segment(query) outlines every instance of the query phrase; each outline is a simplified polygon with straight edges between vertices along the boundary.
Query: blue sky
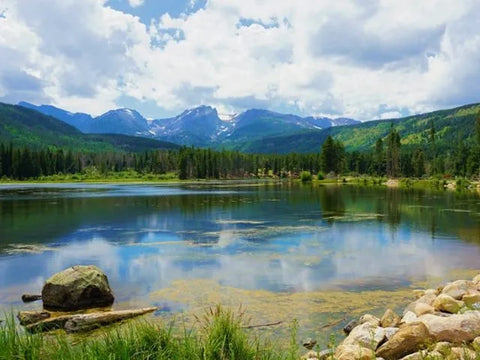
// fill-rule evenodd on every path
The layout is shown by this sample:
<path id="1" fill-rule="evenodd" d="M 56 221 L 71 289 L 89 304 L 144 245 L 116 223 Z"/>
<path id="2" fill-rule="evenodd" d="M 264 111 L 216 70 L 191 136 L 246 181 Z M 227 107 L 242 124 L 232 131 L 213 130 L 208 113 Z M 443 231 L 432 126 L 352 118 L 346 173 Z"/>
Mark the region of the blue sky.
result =
<path id="1" fill-rule="evenodd" d="M 190 108 L 204 104 L 216 107 L 220 113 L 231 114 L 251 108 L 262 108 L 295 114 L 354 118 L 362 120 L 396 117 L 480 101 L 480 2 L 472 0 L 406 0 L 399 2 L 373 0 L 363 1 L 350 0 L 324 1 L 296 0 L 43 0 L 0 0 L 0 101 L 10 103 L 28 101 L 37 104 L 50 104 L 72 111 L 80 111 L 97 115 L 114 108 L 130 107 L 150 118 L 170 117 Z"/>
<path id="2" fill-rule="evenodd" d="M 183 14 L 189 14 L 195 12 L 205 6 L 206 0 L 199 0 L 195 1 L 189 0 L 144 0 L 139 6 L 132 6 L 128 0 L 110 0 L 105 4 L 119 11 L 131 14 L 135 16 L 138 16 L 143 23 L 148 25 L 152 20 L 156 20 L 163 14 L 167 13 L 174 17 L 177 17 Z"/>

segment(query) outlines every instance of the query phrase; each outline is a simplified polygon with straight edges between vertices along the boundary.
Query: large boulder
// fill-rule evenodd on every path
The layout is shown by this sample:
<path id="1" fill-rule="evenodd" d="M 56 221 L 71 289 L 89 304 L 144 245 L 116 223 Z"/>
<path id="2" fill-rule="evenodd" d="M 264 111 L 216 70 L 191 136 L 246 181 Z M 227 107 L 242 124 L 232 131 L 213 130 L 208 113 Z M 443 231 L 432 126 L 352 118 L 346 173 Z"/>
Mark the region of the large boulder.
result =
<path id="1" fill-rule="evenodd" d="M 456 300 L 455 298 L 449 295 L 441 293 L 438 297 L 437 297 L 433 303 L 433 308 L 434 306 L 435 310 L 446 312 L 454 314 L 456 313 L 465 305 L 463 301 Z"/>
<path id="2" fill-rule="evenodd" d="M 359 345 L 363 347 L 376 349 L 380 343 L 384 340 L 385 336 L 385 329 L 381 327 L 375 325 L 369 322 L 366 322 L 354 328 L 343 342 L 342 345 Z"/>
<path id="3" fill-rule="evenodd" d="M 414 312 L 416 316 L 420 316 L 429 313 L 434 313 L 435 311 L 434 307 L 428 304 L 419 302 L 418 304 L 417 302 L 413 308 L 413 312 Z"/>
<path id="4" fill-rule="evenodd" d="M 415 309 L 419 303 L 426 304 L 432 306 L 432 305 L 435 300 L 437 296 L 433 293 L 429 292 L 422 296 L 420 298 L 413 302 L 408 305 L 404 310 L 403 315 L 410 311 L 414 313 L 415 313 Z"/>
<path id="5" fill-rule="evenodd" d="M 336 350 L 334 357 L 334 359 L 339 360 L 371 360 L 375 359 L 375 352 L 368 348 L 363 347 L 357 344 L 355 345 L 349 345 L 341 344 Z"/>
<path id="6" fill-rule="evenodd" d="M 400 323 L 401 319 L 392 309 L 387 309 L 382 317 L 380 321 L 380 325 L 385 328 L 388 327 L 394 327 L 398 325 Z"/>
<path id="7" fill-rule="evenodd" d="M 360 317 L 359 322 L 361 324 L 368 323 L 374 326 L 380 326 L 380 319 L 370 314 L 364 314 L 364 315 Z"/>
<path id="8" fill-rule="evenodd" d="M 442 317 L 429 314 L 419 317 L 418 321 L 422 322 L 428 329 L 430 333 L 434 338 L 435 341 L 445 341 L 460 344 L 464 342 L 469 342 L 473 340 L 478 336 L 480 336 L 480 311 L 468 311 L 463 314 L 457 314 L 446 317 Z"/>
<path id="9" fill-rule="evenodd" d="M 450 296 L 457 300 L 460 300 L 464 295 L 468 293 L 469 289 L 473 287 L 473 282 L 472 282 L 465 280 L 458 280 L 448 284 L 443 288 L 442 293 Z"/>
<path id="10" fill-rule="evenodd" d="M 104 307 L 112 305 L 114 301 L 114 297 L 110 288 L 107 277 L 100 269 L 92 265 L 86 266 L 74 266 L 56 274 L 47 280 L 42 290 L 42 298 L 44 308 L 49 310 L 68 311 L 72 311 L 97 307 Z"/>
<path id="11" fill-rule="evenodd" d="M 407 355 L 417 351 L 426 344 L 431 342 L 433 339 L 427 327 L 422 323 L 417 322 L 405 325 L 398 330 L 392 337 L 392 338 L 377 349 L 376 354 L 377 356 L 382 357 L 388 360 L 399 359 Z"/>
<path id="12" fill-rule="evenodd" d="M 471 307 L 475 307 L 475 304 L 480 304 L 480 292 L 476 291 L 477 292 L 471 292 L 463 296 L 462 300 L 465 304 L 466 306 Z"/>
<path id="13" fill-rule="evenodd" d="M 480 274 L 476 275 L 473 279 L 473 283 L 476 285 L 480 285 Z"/>

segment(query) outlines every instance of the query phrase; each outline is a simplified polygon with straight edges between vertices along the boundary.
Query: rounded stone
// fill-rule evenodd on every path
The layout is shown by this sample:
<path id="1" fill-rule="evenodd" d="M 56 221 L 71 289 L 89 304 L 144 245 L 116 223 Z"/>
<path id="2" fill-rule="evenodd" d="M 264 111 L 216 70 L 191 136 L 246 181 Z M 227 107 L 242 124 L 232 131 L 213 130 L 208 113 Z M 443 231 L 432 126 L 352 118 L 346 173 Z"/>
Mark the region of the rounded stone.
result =
<path id="1" fill-rule="evenodd" d="M 85 266 L 74 266 L 56 274 L 47 280 L 42 290 L 43 307 L 48 310 L 72 311 L 97 307 L 104 307 L 112 305 L 114 301 L 114 297 L 110 288 L 107 277 L 98 267 L 91 265 Z"/>

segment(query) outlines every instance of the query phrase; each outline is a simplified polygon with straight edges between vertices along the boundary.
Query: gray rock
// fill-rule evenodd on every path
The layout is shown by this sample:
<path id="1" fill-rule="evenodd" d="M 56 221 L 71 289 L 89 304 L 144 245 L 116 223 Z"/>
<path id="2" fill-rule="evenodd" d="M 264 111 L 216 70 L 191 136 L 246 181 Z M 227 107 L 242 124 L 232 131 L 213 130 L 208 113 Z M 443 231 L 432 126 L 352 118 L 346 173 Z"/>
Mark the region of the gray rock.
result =
<path id="1" fill-rule="evenodd" d="M 443 288 L 442 293 L 450 296 L 457 300 L 460 300 L 464 295 L 468 293 L 469 288 L 473 287 L 473 282 L 472 282 L 465 280 L 458 280 L 448 284 Z"/>
<path id="2" fill-rule="evenodd" d="M 336 350 L 334 357 L 334 359 L 339 360 L 371 360 L 375 359 L 375 355 L 374 351 L 368 348 L 363 347 L 359 345 L 347 345 L 341 344 Z"/>
<path id="3" fill-rule="evenodd" d="M 427 293 L 421 297 L 417 300 L 409 304 L 405 309 L 403 313 L 404 316 L 408 311 L 414 312 L 414 310 L 416 306 L 418 303 L 422 303 L 430 305 L 432 305 L 435 299 L 436 299 L 436 295 L 432 293 Z"/>
<path id="4" fill-rule="evenodd" d="M 359 323 L 358 321 L 354 319 L 347 323 L 343 328 L 344 333 L 348 335 L 355 327 L 359 325 Z"/>
<path id="5" fill-rule="evenodd" d="M 380 319 L 370 314 L 366 314 L 362 316 L 361 316 L 359 320 L 359 322 L 360 324 L 369 323 L 375 326 L 380 326 Z"/>
<path id="6" fill-rule="evenodd" d="M 468 311 L 463 314 L 455 314 L 448 317 L 442 317 L 429 314 L 419 317 L 418 321 L 424 324 L 428 329 L 435 341 L 444 341 L 452 343 L 460 344 L 464 342 L 469 342 L 473 340 L 478 336 L 480 336 L 480 311 Z"/>
<path id="7" fill-rule="evenodd" d="M 302 359 L 305 360 L 326 360 L 331 358 L 332 352 L 330 349 L 325 349 L 327 350 L 317 351 L 319 352 L 311 350 L 306 354 L 302 356 Z"/>
<path id="8" fill-rule="evenodd" d="M 392 309 L 387 309 L 383 315 L 380 321 L 380 325 L 385 328 L 388 327 L 394 327 L 398 325 L 400 323 L 401 319 Z"/>
<path id="9" fill-rule="evenodd" d="M 401 358 L 417 351 L 425 344 L 431 342 L 433 338 L 429 332 L 428 328 L 422 323 L 417 322 L 405 325 L 399 329 L 399 331 L 394 334 L 392 338 L 377 349 L 376 355 L 384 358 L 388 360 L 400 359 Z"/>
<path id="10" fill-rule="evenodd" d="M 309 350 L 313 349 L 313 348 L 317 343 L 317 341 L 311 338 L 307 338 L 302 341 L 302 345 Z"/>
<path id="11" fill-rule="evenodd" d="M 467 294 L 466 294 L 462 297 L 462 301 L 464 302 L 466 306 L 473 307 L 476 305 L 474 304 L 479 304 L 480 302 L 480 292 L 471 292 Z"/>
<path id="12" fill-rule="evenodd" d="M 442 311 L 454 314 L 456 313 L 465 305 L 463 301 L 456 300 L 455 298 L 449 295 L 443 293 L 439 295 L 438 296 L 433 303 L 433 307 L 438 311 Z"/>
<path id="13" fill-rule="evenodd" d="M 378 346 L 385 338 L 385 329 L 368 322 L 366 322 L 354 328 L 348 336 L 342 343 L 344 345 L 358 345 L 375 350 Z"/>
<path id="14" fill-rule="evenodd" d="M 414 312 L 410 311 L 409 311 L 407 312 L 406 312 L 401 320 L 401 324 L 409 324 L 417 321 L 417 316 Z"/>
<path id="15" fill-rule="evenodd" d="M 54 275 L 47 280 L 42 290 L 42 298 L 44 308 L 49 310 L 66 311 L 72 311 L 90 308 L 111 306 L 114 301 L 114 297 L 109 285 L 107 277 L 100 269 L 92 265 L 87 266 L 75 266 Z"/>
<path id="16" fill-rule="evenodd" d="M 385 329 L 384 327 L 385 335 L 386 339 L 389 340 L 393 337 L 393 335 L 400 329 L 396 327 L 386 327 Z"/>

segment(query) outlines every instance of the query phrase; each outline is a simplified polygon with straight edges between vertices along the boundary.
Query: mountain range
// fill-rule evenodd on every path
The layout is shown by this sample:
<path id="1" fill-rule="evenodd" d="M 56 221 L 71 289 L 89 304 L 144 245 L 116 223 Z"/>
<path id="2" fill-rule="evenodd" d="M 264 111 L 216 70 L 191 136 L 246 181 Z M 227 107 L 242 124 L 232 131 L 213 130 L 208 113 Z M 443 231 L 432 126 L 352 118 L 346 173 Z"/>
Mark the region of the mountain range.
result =
<path id="1" fill-rule="evenodd" d="M 44 105 L 38 106 L 22 102 L 19 107 L 3 104 L 0 109 L 9 109 L 7 121 L 0 111 L 0 141 L 7 139 L 21 140 L 25 143 L 34 141 L 38 145 L 43 141 L 46 145 L 67 146 L 83 141 L 90 141 L 84 146 L 93 150 L 107 147 L 124 149 L 174 148 L 179 145 L 192 145 L 217 149 L 229 149 L 253 153 L 318 152 L 322 144 L 329 135 L 342 142 L 348 151 L 365 151 L 372 150 L 377 139 L 386 139 L 392 125 L 400 132 L 402 147 L 408 148 L 425 147 L 429 145 L 429 137 L 433 124 L 435 131 L 436 147 L 438 151 L 453 151 L 460 142 L 469 145 L 474 144 L 476 140 L 475 120 L 480 111 L 480 104 L 471 104 L 455 108 L 400 118 L 362 122 L 344 118 L 334 119 L 288 115 L 260 109 L 251 109 L 241 113 L 227 117 L 218 114 L 217 110 L 209 106 L 202 106 L 185 111 L 179 115 L 168 119 L 147 120 L 135 110 L 125 109 L 112 110 L 98 117 L 93 117 L 84 113 L 72 113 L 52 106 Z M 34 122 L 51 125 L 47 136 L 38 135 L 34 126 Z M 26 136 L 24 124 L 15 123 L 20 113 L 22 118 L 32 118 Z M 58 131 L 63 132 L 58 136 L 52 135 Z M 63 141 L 66 131 L 68 141 Z M 56 119 L 55 126 L 51 124 Z"/>
<path id="2" fill-rule="evenodd" d="M 174 117 L 149 121 L 136 111 L 124 108 L 109 111 L 102 115 L 96 117 L 83 113 L 74 113 L 49 105 L 43 105 L 39 106 L 20 101 L 19 105 L 59 119 L 75 127 L 85 133 L 109 133 L 140 136 L 171 142 L 183 145 L 191 145 L 205 147 L 224 147 L 235 148 L 237 144 L 261 139 L 267 136 L 280 136 L 327 128 L 340 125 L 349 125 L 358 124 L 359 121 L 347 118 L 332 119 L 325 117 L 303 117 L 260 109 L 251 109 L 241 113 L 229 116 L 222 120 L 216 109 L 209 106 L 201 106 L 187 110 Z"/>

